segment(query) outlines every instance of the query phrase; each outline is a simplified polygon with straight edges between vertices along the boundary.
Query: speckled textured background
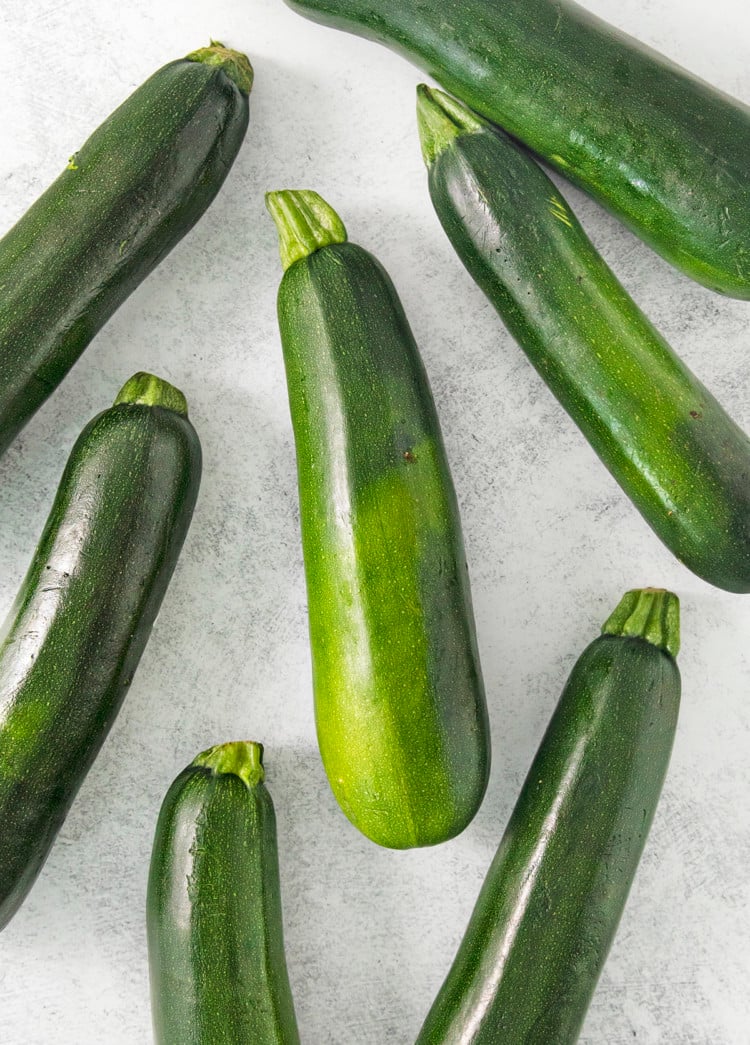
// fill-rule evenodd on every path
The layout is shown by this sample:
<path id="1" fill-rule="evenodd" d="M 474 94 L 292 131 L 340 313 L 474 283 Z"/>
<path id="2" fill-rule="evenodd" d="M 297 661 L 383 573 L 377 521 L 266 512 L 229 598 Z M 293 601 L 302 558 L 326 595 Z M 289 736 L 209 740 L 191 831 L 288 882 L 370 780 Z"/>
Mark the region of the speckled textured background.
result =
<path id="1" fill-rule="evenodd" d="M 218 741 L 250 736 L 266 742 L 268 778 L 278 813 L 287 953 L 303 1040 L 310 1045 L 406 1045 L 413 1039 L 452 958 L 513 803 L 569 669 L 626 587 L 668 585 L 681 596 L 683 617 L 683 709 L 672 765 L 640 872 L 581 1038 L 583 1045 L 745 1045 L 750 1039 L 750 766 L 750 602 L 712 589 L 679 566 L 645 525 L 543 385 L 452 253 L 429 203 L 415 130 L 414 91 L 420 73 L 382 48 L 305 22 L 277 0 L 129 0 L 2 0 L 0 7 L 0 228 L 8 227 L 49 183 L 92 129 L 156 67 L 216 37 L 249 53 L 257 70 L 248 141 L 219 197 L 200 224 L 117 314 L 0 463 L 0 604 L 8 608 L 31 556 L 70 447 L 84 424 L 137 368 L 152 369 L 183 388 L 204 447 L 205 474 L 192 531 L 126 704 L 27 903 L 0 939 L 0 1042 L 4 1045 L 137 1045 L 151 1041 L 144 925 L 144 891 L 154 822 L 166 786 L 198 750 Z M 494 763 L 488 795 L 474 823 L 461 837 L 435 850 L 400 853 L 381 851 L 351 829 L 330 794 L 315 747 L 292 437 L 275 316 L 275 295 L 280 273 L 274 229 L 262 206 L 265 189 L 315 187 L 341 212 L 352 238 L 380 256 L 402 295 L 432 381 L 461 505 L 493 731 Z M 583 195 L 566 186 L 564 192 L 608 261 L 659 328 L 744 427 L 750 427 L 750 303 L 726 301 L 677 274 Z M 750 16 L 745 0 L 588 0 L 588 6 L 725 89 L 750 101 Z"/>

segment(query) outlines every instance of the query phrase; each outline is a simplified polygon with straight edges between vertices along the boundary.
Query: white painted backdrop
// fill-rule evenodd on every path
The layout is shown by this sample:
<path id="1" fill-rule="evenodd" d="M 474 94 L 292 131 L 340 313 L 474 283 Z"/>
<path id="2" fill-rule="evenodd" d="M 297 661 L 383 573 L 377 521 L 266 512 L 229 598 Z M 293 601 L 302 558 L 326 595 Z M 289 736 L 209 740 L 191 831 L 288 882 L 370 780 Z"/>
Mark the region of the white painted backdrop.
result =
<path id="1" fill-rule="evenodd" d="M 127 701 L 28 901 L 0 939 L 0 1040 L 5 1045 L 137 1045 L 151 1041 L 143 899 L 153 828 L 165 788 L 199 749 L 223 740 L 252 736 L 266 742 L 268 779 L 278 813 L 287 953 L 303 1040 L 310 1045 L 409 1045 L 446 972 L 529 764 L 570 667 L 626 588 L 646 584 L 671 586 L 683 600 L 683 708 L 672 765 L 645 856 L 582 1036 L 583 1045 L 745 1045 L 750 1039 L 750 814 L 750 602 L 711 588 L 681 568 L 646 526 L 543 385 L 453 254 L 429 203 L 413 115 L 418 71 L 378 46 L 308 23 L 276 0 L 67 0 L 2 0 L 0 7 L 0 228 L 8 228 L 53 178 L 94 127 L 158 66 L 216 38 L 250 53 L 256 72 L 248 139 L 224 188 L 205 218 L 117 314 L 0 463 L 0 606 L 9 607 L 35 546 L 69 449 L 81 428 L 135 369 L 151 369 L 184 389 L 206 454 L 203 486 L 184 553 Z M 274 228 L 262 207 L 265 189 L 315 187 L 342 213 L 351 237 L 379 255 L 402 295 L 432 381 L 462 510 L 493 733 L 493 770 L 487 797 L 475 821 L 461 837 L 437 849 L 394 854 L 377 848 L 351 829 L 329 792 L 315 746 L 292 438 L 275 316 L 275 295 L 280 273 Z M 592 202 L 567 186 L 564 192 L 607 259 L 650 317 L 743 426 L 750 429 L 750 304 L 724 300 L 676 273 Z M 745 0 L 587 0 L 591 8 L 747 102 L 750 98 L 750 18 Z"/>

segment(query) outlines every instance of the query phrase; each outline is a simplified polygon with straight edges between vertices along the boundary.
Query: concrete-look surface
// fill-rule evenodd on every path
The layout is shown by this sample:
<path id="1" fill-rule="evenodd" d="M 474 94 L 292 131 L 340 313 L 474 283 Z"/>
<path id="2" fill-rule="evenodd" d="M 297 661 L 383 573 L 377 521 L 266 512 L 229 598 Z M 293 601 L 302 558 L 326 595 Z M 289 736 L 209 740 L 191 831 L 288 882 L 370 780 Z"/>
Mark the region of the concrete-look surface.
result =
<path id="1" fill-rule="evenodd" d="M 136 1045 L 151 1041 L 144 917 L 145 885 L 155 818 L 169 782 L 198 751 L 216 742 L 247 737 L 264 741 L 269 785 L 277 808 L 287 954 L 302 1038 L 309 1045 L 407 1045 L 412 1042 L 450 963 L 517 794 L 568 672 L 627 587 L 668 586 L 681 596 L 683 705 L 672 764 L 642 864 L 582 1034 L 583 1045 L 745 1045 L 750 1039 L 750 602 L 713 589 L 680 566 L 647 527 L 543 384 L 455 257 L 430 205 L 415 126 L 416 69 L 376 45 L 308 23 L 276 0 L 67 0 L 2 0 L 0 7 L 0 230 L 11 226 L 104 117 L 158 66 L 216 38 L 249 53 L 256 71 L 248 139 L 221 193 L 203 220 L 123 306 L 0 462 L 0 605 L 9 609 L 38 538 L 70 447 L 88 418 L 108 405 L 131 372 L 149 369 L 183 388 L 205 451 L 205 472 L 192 530 L 130 693 L 27 902 L 0 938 L 0 1042 L 4 1045 Z M 335 805 L 321 766 L 315 741 L 294 454 L 275 311 L 280 268 L 275 231 L 262 202 L 266 189 L 314 187 L 340 211 L 351 237 L 381 258 L 401 294 L 432 382 L 461 506 L 492 725 L 494 767 L 485 803 L 464 835 L 436 849 L 401 853 L 381 850 L 356 833 Z M 673 270 L 584 195 L 564 185 L 564 193 L 610 264 L 656 325 L 743 427 L 750 428 L 750 304 L 722 299 Z M 750 101 L 750 16 L 745 0 L 587 0 L 591 8 L 733 94 Z"/>

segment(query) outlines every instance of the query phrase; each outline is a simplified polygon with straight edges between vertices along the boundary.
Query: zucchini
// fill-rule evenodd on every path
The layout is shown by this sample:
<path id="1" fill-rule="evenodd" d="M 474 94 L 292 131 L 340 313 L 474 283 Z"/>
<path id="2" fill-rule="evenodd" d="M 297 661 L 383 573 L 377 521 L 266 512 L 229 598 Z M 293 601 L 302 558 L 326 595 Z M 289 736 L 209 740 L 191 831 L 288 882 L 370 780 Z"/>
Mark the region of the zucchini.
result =
<path id="1" fill-rule="evenodd" d="M 667 260 L 699 282 L 719 292 L 739 298 L 750 299 L 750 109 L 568 0 L 421 0 L 416 4 L 397 0 L 288 0 L 291 7 L 310 18 L 379 41 L 408 58 L 474 110 L 505 128 L 596 199 Z"/>
<path id="2" fill-rule="evenodd" d="M 148 884 L 147 921 L 153 1016 L 156 1045 L 298 1045 L 299 1039 L 284 952 L 275 815 L 271 797 L 263 782 L 262 745 L 250 741 L 218 745 L 199 755 L 175 780 L 164 799 L 157 825 Z"/>
<path id="3" fill-rule="evenodd" d="M 200 481 L 201 453 L 197 435 L 189 421 L 184 396 L 170 384 L 147 374 L 137 374 L 124 385 L 113 406 L 89 422 L 72 450 L 49 517 L 28 572 L 4 628 L 0 656 L 0 929 L 13 916 L 37 877 L 78 790 L 116 716 L 147 641 L 188 529 Z"/>
<path id="4" fill-rule="evenodd" d="M 488 724 L 458 511 L 439 426 L 425 371 L 397 294 L 382 266 L 365 250 L 348 242 L 341 220 L 316 193 L 287 191 L 267 195 L 268 207 L 279 229 L 284 274 L 279 291 L 278 312 L 297 456 L 302 537 L 307 585 L 317 732 L 324 765 L 335 796 L 351 822 L 373 841 L 392 849 L 437 844 L 461 832 L 475 814 L 485 791 L 489 766 Z"/>
<path id="5" fill-rule="evenodd" d="M 625 904 L 650 827 L 668 765 L 679 711 L 680 679 L 675 659 L 679 644 L 679 604 L 672 593 L 647 589 L 628 593 L 603 628 L 603 634 L 588 646 L 576 663 L 536 755 L 496 855 L 489 869 L 456 958 L 417 1038 L 418 1045 L 571 1045 L 576 1041 Z"/>
<path id="6" fill-rule="evenodd" d="M 658 536 L 684 564 L 709 583 L 733 592 L 750 592 L 750 440 L 681 361 L 632 300 L 590 242 L 554 184 L 524 150 L 446 95 L 422 86 L 418 90 L 418 118 L 433 205 L 457 253 L 545 381 Z"/>
<path id="7" fill-rule="evenodd" d="M 23 426 L 58 385 L 86 347 L 118 307 L 193 226 L 216 196 L 241 146 L 248 123 L 248 97 L 253 72 L 245 56 L 216 44 L 164 66 L 140 87 L 96 130 L 51 186 L 0 241 L 0 453 L 4 452 Z"/>

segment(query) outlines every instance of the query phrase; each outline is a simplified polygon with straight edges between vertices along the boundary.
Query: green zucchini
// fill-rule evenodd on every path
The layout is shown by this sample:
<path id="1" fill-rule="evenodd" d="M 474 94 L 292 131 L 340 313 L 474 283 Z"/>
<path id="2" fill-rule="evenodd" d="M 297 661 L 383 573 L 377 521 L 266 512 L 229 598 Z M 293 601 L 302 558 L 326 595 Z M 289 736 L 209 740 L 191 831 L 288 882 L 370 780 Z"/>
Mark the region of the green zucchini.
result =
<path id="1" fill-rule="evenodd" d="M 680 679 L 675 659 L 679 644 L 679 605 L 672 593 L 647 589 L 628 593 L 604 626 L 602 635 L 589 645 L 575 665 L 534 760 L 498 850 L 485 879 L 457 956 L 418 1036 L 418 1045 L 572 1045 L 576 1040 L 618 924 L 649 831 L 669 761 L 679 711 Z"/>
<path id="2" fill-rule="evenodd" d="M 245 56 L 216 44 L 164 66 L 135 91 L 93 134 L 54 182 L 0 242 L 0 454 L 51 393 L 115 310 L 193 226 L 216 196 L 241 146 L 248 123 L 248 97 L 253 72 Z"/>
<path id="3" fill-rule="evenodd" d="M 261 744 L 239 741 L 214 747 L 198 756 L 175 780 L 164 799 L 157 825 L 148 884 L 147 919 L 153 1017 L 156 1045 L 296 1045 L 299 1040 L 284 951 L 275 817 L 272 799 L 264 784 Z"/>
<path id="4" fill-rule="evenodd" d="M 550 388 L 655 532 L 681 561 L 706 581 L 732 592 L 750 592 L 750 440 L 681 361 L 630 298 L 587 237 L 554 184 L 524 150 L 446 95 L 419 87 L 418 116 L 433 205 L 457 253 Z"/>
<path id="5" fill-rule="evenodd" d="M 485 791 L 489 766 L 488 724 L 458 511 L 439 426 L 425 371 L 397 294 L 382 266 L 365 250 L 348 242 L 341 220 L 315 192 L 270 192 L 267 202 L 279 230 L 284 274 L 279 291 L 278 312 L 297 455 L 302 538 L 307 584 L 317 733 L 324 765 L 335 796 L 352 823 L 375 842 L 395 849 L 440 843 L 460 832 L 474 816 Z"/>
<path id="6" fill-rule="evenodd" d="M 709 288 L 737 298 L 750 298 L 750 107 L 715 89 L 569 0 L 425 0 L 415 4 L 396 0 L 287 0 L 291 7 L 310 18 L 378 41 L 407 57 L 473 109 L 504 128 L 598 200 L 672 264 Z"/>
<path id="7" fill-rule="evenodd" d="M 125 384 L 112 407 L 95 417 L 82 432 L 71 453 L 50 514 L 28 572 L 4 628 L 0 656 L 0 929 L 13 916 L 37 877 L 76 794 L 119 709 L 147 641 L 188 529 L 200 481 L 201 453 L 197 436 L 189 421 L 184 396 L 170 384 L 147 374 L 137 374 Z"/>

